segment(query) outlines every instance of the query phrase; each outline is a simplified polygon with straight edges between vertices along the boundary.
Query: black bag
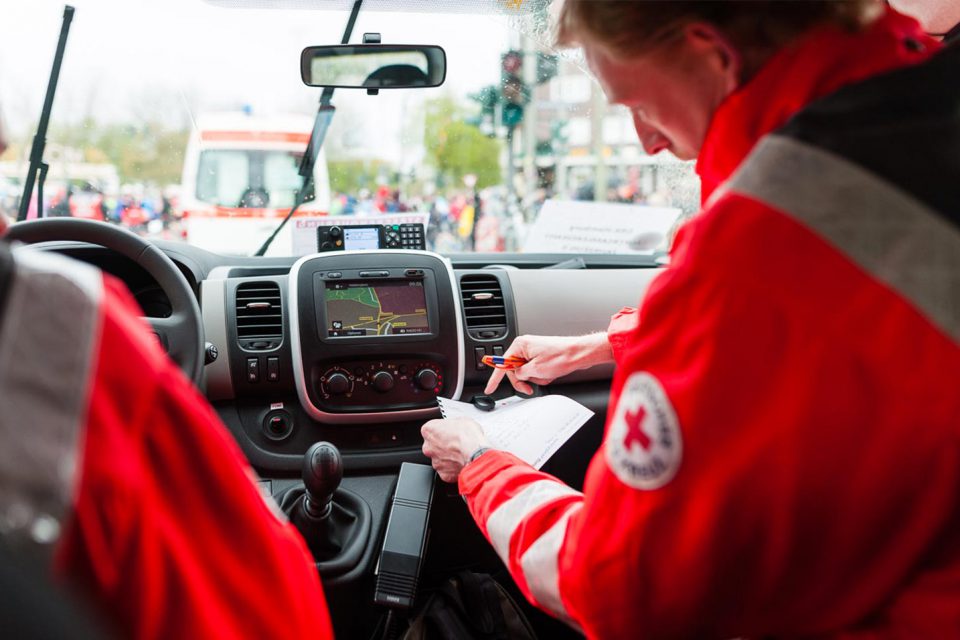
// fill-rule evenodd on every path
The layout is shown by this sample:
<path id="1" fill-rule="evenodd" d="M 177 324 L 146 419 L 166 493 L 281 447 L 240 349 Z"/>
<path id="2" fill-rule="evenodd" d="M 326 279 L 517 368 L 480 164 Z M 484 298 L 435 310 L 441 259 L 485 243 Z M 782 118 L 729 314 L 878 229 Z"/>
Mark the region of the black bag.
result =
<path id="1" fill-rule="evenodd" d="M 423 609 L 416 617 L 403 637 L 404 640 L 537 640 L 528 620 L 516 603 L 504 589 L 488 575 L 462 571 L 448 581 L 428 600 Z"/>

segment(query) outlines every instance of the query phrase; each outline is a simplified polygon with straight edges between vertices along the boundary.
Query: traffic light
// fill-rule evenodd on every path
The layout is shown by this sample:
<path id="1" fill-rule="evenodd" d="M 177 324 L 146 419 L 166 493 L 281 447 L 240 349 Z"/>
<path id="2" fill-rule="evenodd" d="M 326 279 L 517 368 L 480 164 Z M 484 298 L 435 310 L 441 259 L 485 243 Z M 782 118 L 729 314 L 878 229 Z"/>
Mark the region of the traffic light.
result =
<path id="1" fill-rule="evenodd" d="M 496 110 L 501 100 L 501 96 L 498 87 L 494 85 L 490 85 L 473 94 L 469 95 L 470 99 L 479 104 L 481 113 L 474 117 L 470 117 L 466 119 L 467 123 L 477 127 L 490 136 L 494 136 L 496 131 Z"/>
<path id="2" fill-rule="evenodd" d="M 523 55 L 521 51 L 511 50 L 502 55 L 501 62 L 501 93 L 504 105 L 502 117 L 503 125 L 509 128 L 515 128 L 523 119 L 523 109 L 529 100 L 529 88 L 523 83 Z"/>
<path id="3" fill-rule="evenodd" d="M 491 85 L 483 88 L 476 94 L 472 94 L 470 97 L 481 105 L 481 115 L 492 117 L 496 111 L 496 107 L 500 100 L 500 96 L 495 86 Z"/>

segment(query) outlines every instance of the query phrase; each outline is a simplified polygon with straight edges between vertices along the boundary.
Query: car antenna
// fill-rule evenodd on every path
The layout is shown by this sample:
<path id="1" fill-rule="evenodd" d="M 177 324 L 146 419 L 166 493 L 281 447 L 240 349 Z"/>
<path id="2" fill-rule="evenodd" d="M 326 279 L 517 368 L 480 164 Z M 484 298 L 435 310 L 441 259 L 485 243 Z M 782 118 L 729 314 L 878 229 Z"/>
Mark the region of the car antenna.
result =
<path id="1" fill-rule="evenodd" d="M 334 91 L 334 87 L 325 87 L 321 94 L 318 110 L 310 137 L 299 168 L 299 174 L 302 178 L 302 187 L 297 193 L 293 207 L 256 252 L 254 256 L 263 256 L 278 234 L 297 210 L 304 202 L 313 185 L 313 175 L 315 163 L 331 122 L 335 109 L 331 102 Z M 345 45 L 349 43 L 363 0 L 355 0 L 342 37 L 341 44 Z"/>
<path id="2" fill-rule="evenodd" d="M 30 162 L 21 197 L 17 220 L 23 222 L 27 217 L 35 182 L 37 187 L 38 199 L 38 217 L 42 217 L 43 203 L 43 187 L 49 166 L 43 161 L 48 125 L 59 77 L 67 39 L 75 8 L 69 5 L 65 5 L 61 30 L 36 135 L 34 136 L 30 157 Z"/>

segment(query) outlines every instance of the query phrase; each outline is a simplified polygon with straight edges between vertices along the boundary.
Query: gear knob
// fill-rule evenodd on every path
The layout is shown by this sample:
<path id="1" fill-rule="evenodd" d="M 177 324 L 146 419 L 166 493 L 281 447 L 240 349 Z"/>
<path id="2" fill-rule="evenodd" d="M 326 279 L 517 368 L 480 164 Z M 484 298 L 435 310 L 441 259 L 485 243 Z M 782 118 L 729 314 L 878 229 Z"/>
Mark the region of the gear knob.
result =
<path id="1" fill-rule="evenodd" d="M 337 447 L 328 442 L 322 441 L 316 443 L 309 448 L 304 457 L 302 468 L 302 477 L 306 491 L 304 507 L 309 515 L 316 518 L 325 518 L 329 513 L 332 496 L 339 486 L 343 476 L 343 467 L 341 455 Z"/>

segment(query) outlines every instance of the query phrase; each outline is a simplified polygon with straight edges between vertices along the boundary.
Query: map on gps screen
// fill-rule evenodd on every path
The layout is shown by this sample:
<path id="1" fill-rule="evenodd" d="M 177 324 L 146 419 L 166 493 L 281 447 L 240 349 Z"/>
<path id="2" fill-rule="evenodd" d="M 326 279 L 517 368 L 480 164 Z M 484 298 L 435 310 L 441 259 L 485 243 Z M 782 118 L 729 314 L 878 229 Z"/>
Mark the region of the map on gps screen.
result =
<path id="1" fill-rule="evenodd" d="M 368 283 L 346 282 L 327 282 L 325 292 L 326 316 L 329 322 L 328 335 L 333 337 L 418 334 L 430 332 L 423 283 L 406 281 L 372 285 Z"/>

